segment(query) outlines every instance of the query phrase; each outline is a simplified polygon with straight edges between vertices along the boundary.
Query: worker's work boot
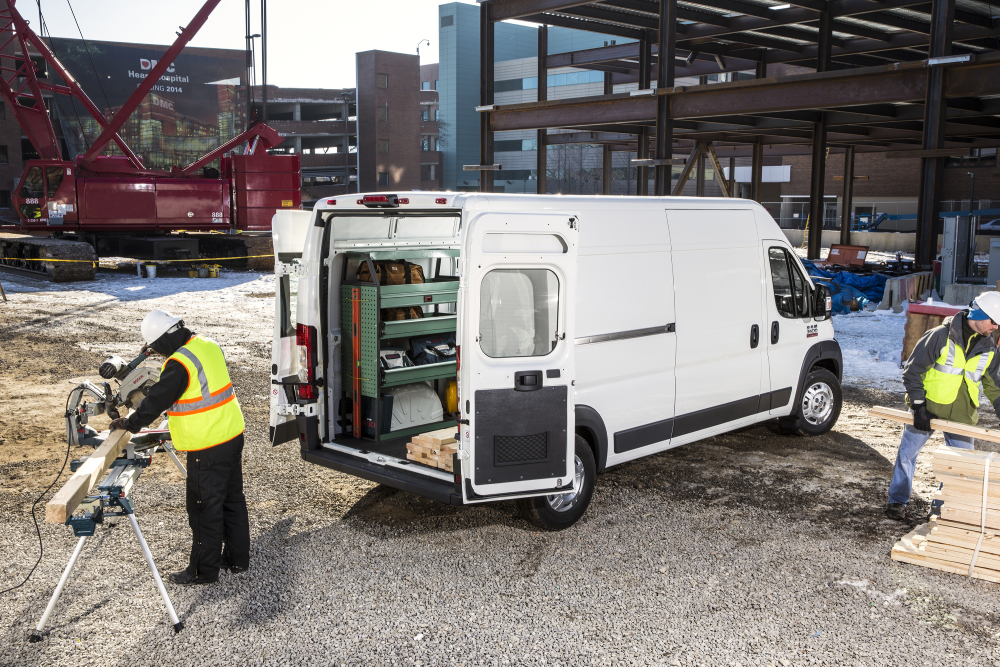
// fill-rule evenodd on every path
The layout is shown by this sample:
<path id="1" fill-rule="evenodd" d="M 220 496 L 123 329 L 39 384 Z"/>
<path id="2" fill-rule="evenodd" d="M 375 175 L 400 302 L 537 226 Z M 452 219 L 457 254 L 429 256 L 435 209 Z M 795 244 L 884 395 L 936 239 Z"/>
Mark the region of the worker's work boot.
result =
<path id="1" fill-rule="evenodd" d="M 900 521 L 905 520 L 906 516 L 906 505 L 898 503 L 889 503 L 885 511 L 886 516 L 890 519 Z"/>
<path id="2" fill-rule="evenodd" d="M 168 578 L 172 583 L 180 585 L 196 585 L 212 583 L 218 581 L 218 575 L 214 578 L 209 578 L 199 577 L 186 568 L 186 569 L 168 574 Z"/>
<path id="3" fill-rule="evenodd" d="M 230 573 L 233 574 L 240 574 L 248 571 L 249 567 L 236 565 L 227 565 L 223 567 Z"/>

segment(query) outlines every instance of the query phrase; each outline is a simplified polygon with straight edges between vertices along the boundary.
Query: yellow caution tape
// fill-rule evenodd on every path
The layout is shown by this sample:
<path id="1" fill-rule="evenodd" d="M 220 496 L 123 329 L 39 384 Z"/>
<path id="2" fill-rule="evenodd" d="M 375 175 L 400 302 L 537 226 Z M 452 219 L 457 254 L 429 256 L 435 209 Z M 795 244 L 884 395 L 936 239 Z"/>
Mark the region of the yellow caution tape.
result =
<path id="1" fill-rule="evenodd" d="M 274 257 L 273 253 L 264 255 L 243 256 L 229 257 L 205 258 L 180 259 L 172 260 L 130 260 L 134 263 L 149 263 L 154 264 L 180 262 L 228 261 L 253 258 Z M 24 258 L 12 257 L 10 258 L 0 258 L 4 259 L 28 262 L 64 262 L 87 263 L 96 264 L 100 259 L 96 261 L 92 260 L 77 260 L 46 258 Z"/>

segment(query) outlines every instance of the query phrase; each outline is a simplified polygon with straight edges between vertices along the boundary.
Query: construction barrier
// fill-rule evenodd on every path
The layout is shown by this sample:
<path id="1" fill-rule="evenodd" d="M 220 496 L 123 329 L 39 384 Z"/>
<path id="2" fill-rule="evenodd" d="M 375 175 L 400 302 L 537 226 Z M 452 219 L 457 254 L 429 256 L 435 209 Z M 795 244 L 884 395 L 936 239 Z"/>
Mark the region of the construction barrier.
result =
<path id="1" fill-rule="evenodd" d="M 876 310 L 886 310 L 891 309 L 895 312 L 901 312 L 905 301 L 919 300 L 922 294 L 933 289 L 934 279 L 933 273 L 928 271 L 915 273 L 904 276 L 889 278 L 886 283 L 882 299 Z"/>

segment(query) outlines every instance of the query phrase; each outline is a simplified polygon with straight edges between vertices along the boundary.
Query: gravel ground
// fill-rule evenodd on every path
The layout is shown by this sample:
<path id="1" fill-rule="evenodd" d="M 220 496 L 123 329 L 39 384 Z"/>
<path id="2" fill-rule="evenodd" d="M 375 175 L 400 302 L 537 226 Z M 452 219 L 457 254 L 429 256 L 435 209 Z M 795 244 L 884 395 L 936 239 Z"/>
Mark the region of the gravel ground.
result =
<path id="1" fill-rule="evenodd" d="M 215 286 L 170 277 L 149 281 L 104 273 L 91 287 L 46 285 L 0 273 L 11 302 L 0 306 L 0 548 L 8 560 L 0 575 L 0 590 L 21 581 L 39 554 L 28 511 L 33 498 L 51 482 L 64 456 L 60 413 L 72 379 L 94 377 L 103 353 L 138 350 L 138 322 L 150 307 L 167 307 L 187 317 L 190 327 L 223 343 L 248 424 L 245 466 L 253 543 L 251 572 L 224 576 L 216 586 L 167 588 L 186 628 L 175 637 L 129 525 L 102 526 L 86 547 L 41 644 L 26 643 L 76 543 L 68 527 L 42 525 L 46 556 L 28 584 L 0 598 L 1 665 L 568 665 L 992 665 L 999 660 L 998 585 L 890 561 L 889 548 L 926 510 L 931 488 L 929 457 L 921 456 L 910 525 L 887 521 L 881 513 L 900 429 L 866 416 L 870 404 L 901 405 L 900 393 L 847 386 L 842 418 L 833 431 L 819 438 L 783 437 L 764 424 L 613 468 L 599 478 L 593 503 L 581 523 L 562 533 L 539 533 L 517 517 L 510 503 L 463 508 L 445 506 L 302 462 L 293 444 L 271 449 L 266 439 L 271 277 L 233 272 Z M 190 538 L 184 510 L 183 482 L 164 457 L 142 476 L 135 492 L 137 516 L 162 573 L 184 567 Z"/>

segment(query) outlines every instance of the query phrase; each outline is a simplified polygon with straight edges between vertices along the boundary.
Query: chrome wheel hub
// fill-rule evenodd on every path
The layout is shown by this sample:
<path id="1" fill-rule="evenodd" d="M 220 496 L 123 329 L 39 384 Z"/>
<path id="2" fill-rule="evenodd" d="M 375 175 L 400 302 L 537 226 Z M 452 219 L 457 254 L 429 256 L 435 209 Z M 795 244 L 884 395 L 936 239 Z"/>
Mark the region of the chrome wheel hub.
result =
<path id="1" fill-rule="evenodd" d="M 834 408 L 834 396 L 830 386 L 822 382 L 817 382 L 807 388 L 802 397 L 801 410 L 802 418 L 812 425 L 820 425 L 829 418 Z"/>
<path id="2" fill-rule="evenodd" d="M 546 499 L 552 509 L 556 511 L 563 512 L 568 511 L 576 505 L 583 485 L 585 476 L 584 467 L 581 459 L 575 455 L 574 486 L 575 490 L 561 494 L 554 494 L 546 496 Z"/>

